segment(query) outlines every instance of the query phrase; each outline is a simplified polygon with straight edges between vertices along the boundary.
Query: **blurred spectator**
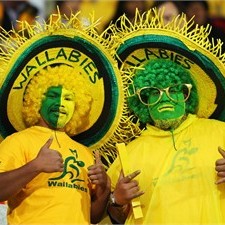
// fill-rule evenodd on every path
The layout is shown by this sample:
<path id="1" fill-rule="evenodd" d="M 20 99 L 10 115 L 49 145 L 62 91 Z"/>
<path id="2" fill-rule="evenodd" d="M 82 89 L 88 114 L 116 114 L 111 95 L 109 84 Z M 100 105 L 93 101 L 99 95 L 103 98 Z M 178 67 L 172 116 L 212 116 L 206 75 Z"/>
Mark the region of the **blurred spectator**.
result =
<path id="1" fill-rule="evenodd" d="M 225 1 L 223 0 L 207 0 L 209 6 L 209 10 L 210 16 L 214 18 L 214 17 L 221 18 L 225 19 Z"/>
<path id="2" fill-rule="evenodd" d="M 135 15 L 136 9 L 137 9 L 142 13 L 147 10 L 147 2 L 145 0 L 139 1 L 141 0 L 128 1 L 118 0 L 117 6 L 113 17 L 110 21 L 106 26 L 107 27 L 110 23 L 114 23 L 118 18 L 124 14 L 125 14 L 127 18 L 131 21 L 132 21 Z M 117 23 L 118 27 L 119 26 L 121 25 Z"/>
<path id="3" fill-rule="evenodd" d="M 164 10 L 163 19 L 165 24 L 166 24 L 172 20 L 172 19 L 180 14 L 184 11 L 184 8 L 182 2 L 178 1 L 170 1 L 164 0 L 166 1 L 154 1 L 152 8 L 155 7 L 159 9 L 160 10 Z"/>
<path id="4" fill-rule="evenodd" d="M 16 26 L 16 20 L 25 21 L 26 21 L 30 24 L 34 23 L 35 20 L 37 15 L 38 15 L 38 9 L 26 1 L 0 1 L 0 25 L 7 31 L 11 30 L 13 26 L 16 30 L 20 29 L 20 28 L 18 24 Z"/>
<path id="5" fill-rule="evenodd" d="M 42 0 L 27 0 L 31 5 L 37 8 L 38 12 L 38 16 L 37 20 L 42 21 L 45 19 L 46 19 L 46 17 L 49 13 L 48 8 L 49 8 L 48 4 L 49 6 L 50 1 Z"/>
<path id="6" fill-rule="evenodd" d="M 58 6 L 60 10 L 61 14 L 65 14 L 68 18 L 70 16 L 72 12 L 75 13 L 79 11 L 80 9 L 82 0 L 74 0 L 76 1 L 72 0 L 68 1 L 66 0 L 62 0 L 60 1 L 56 1 L 56 6 Z"/>
<path id="7" fill-rule="evenodd" d="M 209 36 L 210 39 L 214 38 L 214 40 L 217 39 L 221 39 L 222 42 L 224 42 L 223 47 L 224 50 L 225 48 L 225 33 L 223 30 L 216 26 L 215 25 L 209 15 L 209 6 L 207 1 L 201 0 L 203 1 L 184 1 L 185 11 L 186 14 L 188 19 L 192 18 L 194 15 L 194 20 L 195 24 L 206 26 L 208 24 L 212 25 L 212 29 Z"/>
<path id="8" fill-rule="evenodd" d="M 62 1 L 57 1 L 55 2 L 55 6 L 53 11 L 56 12 L 57 12 L 58 9 L 56 8 L 58 7 L 60 11 L 61 16 L 62 14 L 62 20 L 64 16 L 68 18 L 70 17 L 71 13 L 75 14 L 81 10 L 81 6 L 83 2 L 83 0 L 60 0 Z M 84 17 L 81 11 L 79 16 L 81 22 L 84 26 L 88 26 L 90 24 L 90 20 L 85 15 Z M 56 16 L 55 19 L 56 20 L 57 20 Z"/>
<path id="9" fill-rule="evenodd" d="M 218 27 L 218 28 L 223 30 L 224 34 L 225 32 L 225 18 L 221 17 L 214 17 L 216 18 L 211 18 L 211 21 L 212 25 Z"/>

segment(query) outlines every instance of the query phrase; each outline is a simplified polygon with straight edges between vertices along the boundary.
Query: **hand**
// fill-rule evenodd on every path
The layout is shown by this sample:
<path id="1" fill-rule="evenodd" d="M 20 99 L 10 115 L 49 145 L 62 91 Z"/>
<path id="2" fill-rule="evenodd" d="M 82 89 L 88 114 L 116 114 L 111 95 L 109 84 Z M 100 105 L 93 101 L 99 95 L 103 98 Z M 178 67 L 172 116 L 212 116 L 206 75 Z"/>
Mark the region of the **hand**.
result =
<path id="1" fill-rule="evenodd" d="M 90 180 L 93 185 L 93 189 L 91 189 L 91 222 L 92 224 L 96 224 L 101 220 L 102 216 L 104 213 L 107 206 L 108 200 L 110 194 L 111 182 L 109 178 L 106 173 L 104 166 L 101 161 L 99 151 L 95 151 L 95 164 L 91 166 L 88 167 L 88 176 Z"/>
<path id="2" fill-rule="evenodd" d="M 55 150 L 51 149 L 50 149 L 53 139 L 51 136 L 47 141 L 41 148 L 35 160 L 35 164 L 39 171 L 42 172 L 50 173 L 55 172 L 62 172 L 63 170 L 64 164 L 63 166 L 63 161 L 61 153 Z"/>
<path id="3" fill-rule="evenodd" d="M 216 183 L 217 184 L 224 183 L 225 181 L 225 151 L 220 147 L 218 147 L 218 150 L 219 152 L 222 156 L 222 158 L 217 160 L 216 162 L 216 166 L 215 168 L 217 172 L 218 177 L 219 177 L 221 178 L 217 180 Z"/>
<path id="4" fill-rule="evenodd" d="M 89 167 L 88 168 L 88 176 L 92 184 L 96 184 L 96 188 L 98 189 L 99 187 L 103 193 L 106 189 L 110 189 L 110 187 L 111 183 L 109 178 L 107 174 L 106 173 L 105 169 L 100 157 L 99 151 L 95 151 L 95 164 Z"/>
<path id="5" fill-rule="evenodd" d="M 138 182 L 135 180 L 133 180 L 136 176 L 140 174 L 140 170 L 138 170 L 124 177 L 123 173 L 121 172 L 119 179 L 114 191 L 115 202 L 120 205 L 130 204 L 131 200 L 144 194 L 144 192 L 140 190 Z"/>

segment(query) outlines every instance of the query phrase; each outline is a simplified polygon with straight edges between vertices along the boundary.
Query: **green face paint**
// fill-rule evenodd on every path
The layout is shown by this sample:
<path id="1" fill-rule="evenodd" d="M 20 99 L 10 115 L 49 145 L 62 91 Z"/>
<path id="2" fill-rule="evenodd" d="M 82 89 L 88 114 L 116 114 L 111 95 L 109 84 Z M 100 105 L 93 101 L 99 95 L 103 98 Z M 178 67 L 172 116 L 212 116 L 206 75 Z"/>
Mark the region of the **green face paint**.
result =
<path id="1" fill-rule="evenodd" d="M 42 107 L 41 105 L 40 113 L 45 122 L 51 127 L 56 128 L 63 128 L 69 121 L 72 117 L 74 112 L 75 103 L 74 99 L 74 95 L 72 92 L 65 89 L 60 86 L 56 87 L 50 87 L 47 92 L 46 91 L 45 97 L 42 102 Z"/>
<path id="2" fill-rule="evenodd" d="M 174 121 L 179 120 L 185 115 L 185 105 L 184 96 L 182 91 L 179 92 L 170 94 L 173 99 L 176 99 L 176 102 L 169 98 L 165 92 L 162 95 L 161 99 L 156 104 L 149 106 L 149 112 L 151 117 L 154 122 L 158 124 L 162 124 L 162 126 L 170 121 Z M 154 97 L 153 96 L 152 100 L 155 101 Z M 151 101 L 151 100 L 152 99 L 148 100 Z"/>

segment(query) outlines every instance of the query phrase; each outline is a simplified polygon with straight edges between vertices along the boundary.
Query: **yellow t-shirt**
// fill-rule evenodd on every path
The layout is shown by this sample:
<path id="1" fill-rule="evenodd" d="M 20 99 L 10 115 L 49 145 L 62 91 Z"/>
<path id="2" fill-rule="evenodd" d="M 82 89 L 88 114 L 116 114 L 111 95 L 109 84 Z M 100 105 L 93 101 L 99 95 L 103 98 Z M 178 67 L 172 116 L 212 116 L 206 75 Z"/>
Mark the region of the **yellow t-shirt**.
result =
<path id="1" fill-rule="evenodd" d="M 145 192 L 140 198 L 141 206 L 143 213 L 143 218 L 135 220 L 131 210 L 125 224 L 178 224 L 221 224 L 225 224 L 225 184 L 216 185 L 214 181 L 218 180 L 215 169 L 215 161 L 222 157 L 218 152 L 218 145 L 225 149 L 225 123 L 220 121 L 205 119 L 200 119 L 191 114 L 176 131 L 175 129 L 173 136 L 170 131 L 163 131 L 149 125 L 139 138 L 128 144 L 127 149 L 128 157 L 127 161 L 129 164 L 130 172 L 141 169 L 141 174 L 135 179 L 139 181 L 140 189 Z M 121 168 L 119 159 L 116 160 L 109 169 L 108 173 L 112 180 L 112 186 L 115 187 Z"/>
<path id="2" fill-rule="evenodd" d="M 84 146 L 74 141 L 63 132 L 55 131 L 43 127 L 35 126 L 14 134 L 6 138 L 0 145 L 0 172 L 7 171 L 21 167 L 36 157 L 40 149 L 52 135 L 54 138 L 53 142 L 50 147 L 52 149 L 58 150 L 62 155 L 64 162 L 64 171 L 55 173 L 41 173 L 25 186 L 22 191 L 12 198 L 8 200 L 9 211 L 8 212 L 8 224 L 53 224 L 57 225 L 68 224 L 90 224 L 90 184 L 87 175 L 87 167 L 93 164 L 93 157 L 91 151 Z"/>

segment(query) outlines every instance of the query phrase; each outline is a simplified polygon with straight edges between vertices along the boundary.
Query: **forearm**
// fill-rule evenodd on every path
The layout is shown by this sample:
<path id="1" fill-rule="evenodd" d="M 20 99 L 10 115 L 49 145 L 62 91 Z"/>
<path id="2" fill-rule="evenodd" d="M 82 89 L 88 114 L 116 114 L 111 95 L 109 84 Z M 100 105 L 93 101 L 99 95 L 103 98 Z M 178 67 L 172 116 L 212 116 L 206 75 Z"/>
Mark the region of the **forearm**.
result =
<path id="1" fill-rule="evenodd" d="M 110 193 L 110 189 L 109 187 L 106 191 L 99 196 L 98 197 L 94 196 L 92 199 L 91 206 L 91 223 L 94 224 L 98 223 L 102 218 L 107 207 L 109 197 Z"/>
<path id="2" fill-rule="evenodd" d="M 9 198 L 17 193 L 25 186 L 34 178 L 40 173 L 39 170 L 38 170 L 34 160 L 32 161 L 31 161 L 25 165 L 17 169 L 11 171 L 5 172 L 0 173 L 0 201 L 5 201 L 9 199 Z"/>
<path id="3" fill-rule="evenodd" d="M 109 216 L 112 221 L 113 222 L 117 224 L 124 224 L 128 215 L 130 209 L 130 205 L 128 203 L 127 205 L 119 206 L 108 205 L 107 212 Z"/>

